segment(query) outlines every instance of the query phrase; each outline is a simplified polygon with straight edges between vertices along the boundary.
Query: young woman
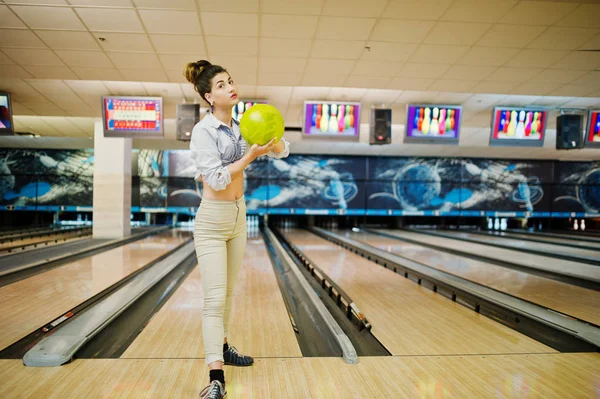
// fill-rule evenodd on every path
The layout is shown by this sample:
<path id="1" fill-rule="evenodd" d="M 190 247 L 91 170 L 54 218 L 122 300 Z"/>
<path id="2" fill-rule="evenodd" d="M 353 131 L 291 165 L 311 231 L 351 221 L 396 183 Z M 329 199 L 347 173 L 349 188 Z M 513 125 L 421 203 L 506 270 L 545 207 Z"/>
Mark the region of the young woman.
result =
<path id="1" fill-rule="evenodd" d="M 202 326 L 206 363 L 210 370 L 210 383 L 199 395 L 204 399 L 220 399 L 226 396 L 223 364 L 237 366 L 251 366 L 254 358 L 239 353 L 235 348 L 227 343 L 227 328 L 231 310 L 233 288 L 242 262 L 246 245 L 246 208 L 244 196 L 243 170 L 259 156 L 266 155 L 276 158 L 288 157 L 290 145 L 283 139 L 277 142 L 273 140 L 262 146 L 254 144 L 250 149 L 240 133 L 239 122 L 232 118 L 232 109 L 239 101 L 233 80 L 223 67 L 203 60 L 187 64 L 184 75 L 204 100 L 210 104 L 212 111 L 193 127 L 190 148 L 196 167 L 196 180 L 203 182 L 203 197 L 195 219 L 194 239 L 204 292 L 203 322 Z"/>

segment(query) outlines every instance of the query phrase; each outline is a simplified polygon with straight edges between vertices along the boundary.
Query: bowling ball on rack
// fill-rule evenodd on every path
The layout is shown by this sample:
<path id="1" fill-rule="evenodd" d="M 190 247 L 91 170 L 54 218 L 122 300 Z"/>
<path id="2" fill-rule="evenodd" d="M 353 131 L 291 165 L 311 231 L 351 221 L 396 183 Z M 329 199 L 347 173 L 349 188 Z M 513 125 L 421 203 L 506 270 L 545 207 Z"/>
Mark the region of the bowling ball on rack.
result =
<path id="1" fill-rule="evenodd" d="M 284 120 L 280 112 L 274 106 L 266 104 L 255 104 L 244 113 L 240 122 L 240 131 L 242 136 L 246 141 L 250 145 L 256 144 L 260 145 L 264 145 L 274 138 L 279 141 L 283 135 L 284 131 Z"/>

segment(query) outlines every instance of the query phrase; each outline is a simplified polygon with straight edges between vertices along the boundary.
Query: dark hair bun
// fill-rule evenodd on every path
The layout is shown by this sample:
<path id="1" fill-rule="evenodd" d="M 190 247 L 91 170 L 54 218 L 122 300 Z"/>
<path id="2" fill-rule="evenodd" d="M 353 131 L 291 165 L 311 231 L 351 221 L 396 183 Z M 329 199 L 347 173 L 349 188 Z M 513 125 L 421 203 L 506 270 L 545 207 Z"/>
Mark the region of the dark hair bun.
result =
<path id="1" fill-rule="evenodd" d="M 212 65 L 209 61 L 205 60 L 200 60 L 195 62 L 191 62 L 187 64 L 184 71 L 184 75 L 188 81 L 194 85 L 196 85 L 199 79 L 201 73 L 206 69 Z"/>

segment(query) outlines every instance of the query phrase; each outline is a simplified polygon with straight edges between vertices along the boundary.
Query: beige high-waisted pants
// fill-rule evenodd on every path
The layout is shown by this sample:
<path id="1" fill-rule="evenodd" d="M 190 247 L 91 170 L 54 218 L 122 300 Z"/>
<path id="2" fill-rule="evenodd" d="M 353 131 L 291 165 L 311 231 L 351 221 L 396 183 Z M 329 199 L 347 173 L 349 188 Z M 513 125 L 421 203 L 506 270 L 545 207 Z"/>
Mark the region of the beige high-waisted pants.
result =
<path id="1" fill-rule="evenodd" d="M 235 201 L 227 201 L 203 199 L 196 215 L 194 233 L 195 248 L 200 269 L 204 295 L 204 304 L 202 316 L 202 325 L 206 364 L 218 361 L 223 361 L 223 341 L 227 334 L 227 330 L 232 304 L 232 294 L 245 251 L 247 238 L 246 231 L 246 210 L 245 197 L 241 198 Z"/>

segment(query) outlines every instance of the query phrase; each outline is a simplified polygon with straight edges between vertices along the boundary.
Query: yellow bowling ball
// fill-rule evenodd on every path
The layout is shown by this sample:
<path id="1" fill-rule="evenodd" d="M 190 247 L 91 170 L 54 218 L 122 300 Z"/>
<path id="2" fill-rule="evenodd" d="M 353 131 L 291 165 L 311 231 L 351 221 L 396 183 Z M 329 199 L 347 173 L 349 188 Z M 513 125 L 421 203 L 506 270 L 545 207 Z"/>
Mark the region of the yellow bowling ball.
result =
<path id="1" fill-rule="evenodd" d="M 284 120 L 280 112 L 274 106 L 266 104 L 256 104 L 251 107 L 244 113 L 240 122 L 240 130 L 241 134 L 249 145 L 257 144 L 260 145 L 265 145 L 274 137 L 278 142 L 284 134 Z"/>

